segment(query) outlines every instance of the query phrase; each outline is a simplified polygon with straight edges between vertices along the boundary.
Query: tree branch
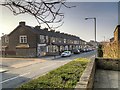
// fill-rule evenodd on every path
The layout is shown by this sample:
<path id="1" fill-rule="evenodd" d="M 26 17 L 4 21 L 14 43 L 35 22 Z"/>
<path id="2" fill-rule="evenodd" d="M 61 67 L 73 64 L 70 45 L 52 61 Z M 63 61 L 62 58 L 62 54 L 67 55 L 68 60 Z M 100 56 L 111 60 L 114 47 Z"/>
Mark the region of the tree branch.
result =
<path id="1" fill-rule="evenodd" d="M 63 23 L 62 21 L 64 17 L 64 13 L 61 13 L 60 11 L 62 6 L 66 7 L 67 8 L 71 8 L 75 6 L 71 6 L 71 7 L 66 5 L 65 2 L 65 0 L 48 0 L 50 1 L 46 0 L 7 0 L 3 2 L 0 2 L 0 5 L 7 7 L 10 11 L 12 11 L 14 15 L 24 14 L 27 13 L 35 17 L 35 18 L 41 26 L 41 24 L 46 24 L 49 29 L 51 29 L 59 27 L 64 24 Z M 60 23 L 60 25 L 58 26 L 52 27 L 51 28 L 50 23 L 54 24 L 55 23 Z"/>

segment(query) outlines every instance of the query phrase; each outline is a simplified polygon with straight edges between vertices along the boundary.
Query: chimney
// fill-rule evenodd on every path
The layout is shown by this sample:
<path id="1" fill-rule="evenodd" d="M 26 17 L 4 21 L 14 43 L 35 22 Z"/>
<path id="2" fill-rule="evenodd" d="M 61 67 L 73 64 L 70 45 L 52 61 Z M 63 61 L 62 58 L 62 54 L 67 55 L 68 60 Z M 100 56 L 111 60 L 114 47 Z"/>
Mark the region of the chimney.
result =
<path id="1" fill-rule="evenodd" d="M 60 33 L 60 31 L 56 31 L 56 33 Z"/>
<path id="2" fill-rule="evenodd" d="M 35 26 L 35 29 L 40 29 L 42 27 L 40 26 Z"/>
<path id="3" fill-rule="evenodd" d="M 63 34 L 67 35 L 69 34 L 65 33 Z"/>
<path id="4" fill-rule="evenodd" d="M 20 24 L 18 25 L 25 26 L 25 22 L 23 21 L 22 21 L 18 23 Z"/>
<path id="5" fill-rule="evenodd" d="M 65 34 L 63 32 L 60 34 Z"/>
<path id="6" fill-rule="evenodd" d="M 48 28 L 44 28 L 44 30 L 48 31 Z"/>
<path id="7" fill-rule="evenodd" d="M 55 30 L 50 30 L 51 32 L 55 32 Z"/>

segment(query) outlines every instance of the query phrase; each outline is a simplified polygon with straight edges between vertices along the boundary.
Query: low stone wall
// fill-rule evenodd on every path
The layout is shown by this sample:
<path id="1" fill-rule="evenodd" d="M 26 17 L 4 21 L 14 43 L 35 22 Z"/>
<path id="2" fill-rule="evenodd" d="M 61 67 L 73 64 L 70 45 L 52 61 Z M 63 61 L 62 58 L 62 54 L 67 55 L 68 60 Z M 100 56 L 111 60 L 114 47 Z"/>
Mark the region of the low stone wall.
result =
<path id="1" fill-rule="evenodd" d="M 95 70 L 96 68 L 95 60 L 92 60 L 88 65 L 82 75 L 80 79 L 75 88 L 75 90 L 82 90 L 80 89 L 85 90 L 89 90 L 87 89 L 92 90 L 93 85 L 94 81 Z"/>
<path id="2" fill-rule="evenodd" d="M 120 70 L 120 59 L 116 59 L 106 58 L 96 58 L 96 64 L 97 68 L 108 70 L 118 70 L 116 71 Z"/>
<path id="3" fill-rule="evenodd" d="M 93 89 L 94 79 L 95 71 L 98 69 L 113 70 L 115 70 L 120 71 L 120 59 L 116 59 L 104 58 L 96 58 L 96 59 L 91 61 L 88 65 L 80 78 L 80 79 L 75 88 L 75 90 L 82 90 L 80 89 L 85 90 L 92 90 Z"/>

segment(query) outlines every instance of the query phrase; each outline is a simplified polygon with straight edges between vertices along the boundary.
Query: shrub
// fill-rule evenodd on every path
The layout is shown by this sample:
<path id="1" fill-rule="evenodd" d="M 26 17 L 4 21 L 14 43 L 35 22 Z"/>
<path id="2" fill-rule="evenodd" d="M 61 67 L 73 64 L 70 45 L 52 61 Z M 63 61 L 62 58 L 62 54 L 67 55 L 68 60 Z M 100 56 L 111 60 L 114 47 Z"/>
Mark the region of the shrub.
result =
<path id="1" fill-rule="evenodd" d="M 103 57 L 103 54 L 102 45 L 99 45 L 98 48 L 98 57 Z"/>
<path id="2" fill-rule="evenodd" d="M 84 58 L 80 58 L 75 60 L 74 60 L 66 64 L 65 65 L 58 68 L 57 69 L 50 72 L 43 76 L 41 76 L 38 78 L 30 81 L 22 85 L 18 88 L 16 89 L 18 90 L 29 89 L 44 88 L 74 88 L 79 80 L 79 79 L 87 65 L 87 63 L 90 61 Z"/>

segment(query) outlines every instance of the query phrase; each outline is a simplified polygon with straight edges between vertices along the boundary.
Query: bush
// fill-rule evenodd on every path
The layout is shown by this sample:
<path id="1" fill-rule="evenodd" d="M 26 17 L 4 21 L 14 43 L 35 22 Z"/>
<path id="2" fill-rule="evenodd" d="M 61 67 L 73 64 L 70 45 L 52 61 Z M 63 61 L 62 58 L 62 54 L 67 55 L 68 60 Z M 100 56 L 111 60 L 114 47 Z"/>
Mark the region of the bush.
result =
<path id="1" fill-rule="evenodd" d="M 103 54 L 102 45 L 99 45 L 98 48 L 98 57 L 103 57 Z"/>
<path id="2" fill-rule="evenodd" d="M 30 81 L 22 85 L 18 88 L 16 89 L 18 90 L 29 89 L 44 88 L 74 88 L 79 80 L 79 79 L 87 65 L 87 63 L 90 61 L 84 58 L 80 58 L 75 60 L 74 60 L 68 63 L 63 66 L 62 66 L 57 69 L 50 72 L 45 75 L 38 78 Z"/>

